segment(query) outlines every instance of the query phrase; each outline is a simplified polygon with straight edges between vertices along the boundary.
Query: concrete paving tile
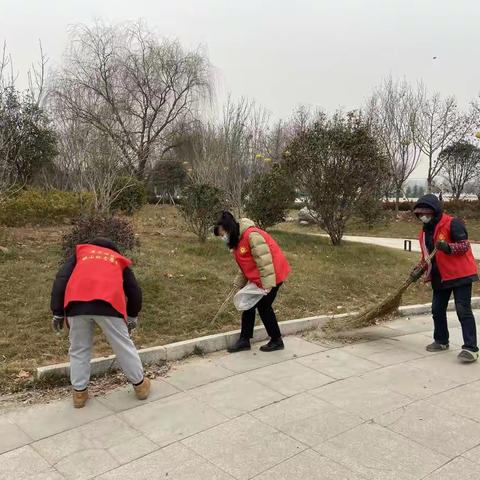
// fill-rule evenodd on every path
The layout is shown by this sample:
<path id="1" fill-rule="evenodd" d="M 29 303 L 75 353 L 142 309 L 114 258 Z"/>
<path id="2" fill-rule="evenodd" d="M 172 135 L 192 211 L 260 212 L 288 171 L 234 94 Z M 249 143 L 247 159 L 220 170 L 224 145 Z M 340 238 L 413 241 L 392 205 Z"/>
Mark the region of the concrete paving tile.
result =
<path id="1" fill-rule="evenodd" d="M 108 452 L 91 448 L 75 452 L 68 457 L 61 460 L 55 464 L 55 468 L 68 480 L 85 480 L 93 478 L 120 465 Z"/>
<path id="2" fill-rule="evenodd" d="M 480 363 L 478 362 L 467 364 L 461 362 L 456 358 L 458 353 L 455 351 L 448 351 L 446 352 L 436 353 L 420 359 L 410 361 L 409 364 L 415 367 L 452 380 L 456 382 L 463 383 L 473 382 L 480 379 Z"/>
<path id="3" fill-rule="evenodd" d="M 309 341 L 298 336 L 287 336 L 283 338 L 285 346 L 285 350 L 289 353 L 290 352 L 294 355 L 298 357 L 309 355 L 322 351 L 328 350 L 330 348 L 328 346 L 324 346 L 313 342 L 309 342 Z"/>
<path id="4" fill-rule="evenodd" d="M 272 468 L 266 472 L 254 478 L 257 480 L 361 480 L 364 478 L 340 464 L 325 457 L 312 450 L 307 450 Z"/>
<path id="5" fill-rule="evenodd" d="M 370 355 L 367 359 L 381 365 L 386 366 L 400 364 L 402 364 L 408 361 L 424 357 L 424 354 L 417 352 L 399 348 L 395 348 L 392 350 L 377 353 Z"/>
<path id="6" fill-rule="evenodd" d="M 207 384 L 231 376 L 233 373 L 229 370 L 215 364 L 213 360 L 209 358 L 207 359 L 193 359 L 187 362 L 172 366 L 172 368 L 165 379 L 165 381 L 179 389 L 186 390 Z"/>
<path id="7" fill-rule="evenodd" d="M 388 322 L 388 327 L 405 332 L 410 333 L 431 332 L 433 328 L 433 321 L 430 313 L 429 315 L 425 315 L 410 317 L 401 317 L 395 320 Z"/>
<path id="8" fill-rule="evenodd" d="M 392 391 L 385 386 L 379 385 L 361 378 L 354 377 L 321 387 L 310 392 L 313 395 L 366 420 L 401 407 L 412 402 L 411 398 Z"/>
<path id="9" fill-rule="evenodd" d="M 472 448 L 480 443 L 480 423 L 454 414 L 427 401 L 421 401 L 373 419 L 378 423 L 431 449 L 450 457 L 455 457 Z"/>
<path id="10" fill-rule="evenodd" d="M 281 400 L 285 396 L 251 379 L 247 375 L 243 374 L 224 379 L 207 385 L 190 390 L 189 393 L 227 417 L 232 418 Z"/>
<path id="11" fill-rule="evenodd" d="M 389 430 L 375 424 L 364 424 L 327 441 L 314 449 L 321 454 L 344 465 L 371 480 L 419 480 L 447 462 L 449 458 L 426 448 Z"/>
<path id="12" fill-rule="evenodd" d="M 139 401 L 135 396 L 133 388 L 131 385 L 118 388 L 102 396 L 96 397 L 96 399 L 105 406 L 115 412 L 119 412 L 134 408 L 146 403 L 161 399 L 179 392 L 179 390 L 172 385 L 161 379 L 157 379 L 151 381 L 151 392 L 147 400 Z"/>
<path id="13" fill-rule="evenodd" d="M 403 364 L 390 366 L 367 373 L 360 377 L 380 386 L 384 386 L 393 391 L 413 398 L 420 399 L 445 391 L 459 385 L 458 383 L 450 379 L 438 376 L 424 370 L 414 367 L 408 364 Z"/>
<path id="14" fill-rule="evenodd" d="M 90 478 L 158 449 L 157 445 L 147 439 L 121 419 L 114 416 L 110 416 L 80 427 L 53 436 L 39 441 L 31 446 L 68 479 L 85 479 Z"/>
<path id="15" fill-rule="evenodd" d="M 160 479 L 183 480 L 232 480 L 232 477 L 209 463 L 181 444 L 177 443 L 152 453 L 121 467 L 115 469 L 98 477 L 97 480 L 145 480 Z"/>
<path id="16" fill-rule="evenodd" d="M 388 342 L 395 346 L 396 348 L 400 348 L 412 351 L 424 356 L 428 356 L 437 355 L 426 351 L 425 347 L 433 341 L 431 334 L 427 333 L 414 333 L 412 334 L 404 335 L 395 337 L 388 339 Z M 460 346 L 452 342 L 450 346 L 451 350 L 454 350 L 460 348 Z"/>
<path id="17" fill-rule="evenodd" d="M 480 465 L 480 445 L 478 445 L 473 448 L 462 454 L 462 456 L 478 465 Z"/>
<path id="18" fill-rule="evenodd" d="M 32 440 L 16 425 L 4 415 L 5 416 L 0 416 L 0 454 L 23 446 L 29 444 Z"/>
<path id="19" fill-rule="evenodd" d="M 207 431 L 186 439 L 182 443 L 213 463 L 222 470 L 227 472 L 237 479 L 242 480 L 251 478 L 256 475 L 263 472 L 302 451 L 305 447 L 282 433 L 248 415 L 237 418 Z"/>
<path id="20" fill-rule="evenodd" d="M 313 369 L 307 367 L 294 360 L 293 360 L 261 368 L 247 373 L 248 377 L 286 396 L 289 396 L 309 390 L 334 381 L 335 380 Z"/>
<path id="21" fill-rule="evenodd" d="M 473 383 L 449 390 L 441 393 L 428 400 L 433 403 L 451 412 L 480 422 L 480 382 L 477 381 Z M 467 368 L 471 366 L 468 364 Z"/>
<path id="22" fill-rule="evenodd" d="M 315 446 L 326 440 L 355 426 L 360 424 L 363 420 L 320 399 L 304 393 L 286 399 L 253 412 L 252 415 L 263 422 L 310 446 Z"/>
<path id="23" fill-rule="evenodd" d="M 53 468 L 52 468 L 42 472 L 31 475 L 32 476 L 25 477 L 24 476 L 25 480 L 65 480 L 65 477 L 58 472 Z"/>
<path id="24" fill-rule="evenodd" d="M 212 427 L 226 420 L 226 417 L 202 402 L 184 393 L 176 395 L 163 399 L 120 413 L 120 417 L 133 427 L 140 431 L 151 440 L 161 446 L 167 445 Z"/>
<path id="25" fill-rule="evenodd" d="M 126 443 L 117 444 L 109 448 L 108 452 L 112 457 L 116 459 L 119 464 L 124 464 L 132 461 L 158 449 L 158 446 L 144 436 L 141 435 L 131 439 Z"/>
<path id="26" fill-rule="evenodd" d="M 215 360 L 217 364 L 233 372 L 240 373 L 289 360 L 313 354 L 327 349 L 326 347 L 306 341 L 300 338 L 291 336 L 293 337 L 284 337 L 285 350 L 265 353 L 258 350 L 261 344 L 255 344 L 250 351 L 239 352 L 234 354 L 228 354 Z"/>
<path id="27" fill-rule="evenodd" d="M 341 349 L 335 349 L 319 353 L 298 359 L 301 364 L 314 369 L 326 375 L 335 379 L 341 379 L 350 377 L 376 369 L 381 365 L 353 355 Z"/>
<path id="28" fill-rule="evenodd" d="M 460 478 L 478 478 L 478 465 L 459 456 L 426 477 L 425 480 L 457 480 Z"/>
<path id="29" fill-rule="evenodd" d="M 17 410 L 8 414 L 7 417 L 16 424 L 28 435 L 34 440 L 38 440 L 79 426 L 112 414 L 112 411 L 96 400 L 91 398 L 83 409 L 74 409 L 71 399 L 53 402 L 49 404 L 33 406 L 28 408 Z"/>
<path id="30" fill-rule="evenodd" d="M 0 457 L 0 480 L 26 479 L 30 480 L 36 477 L 33 476 L 51 470 L 50 465 L 34 450 L 29 446 L 26 446 L 4 453 Z"/>
<path id="31" fill-rule="evenodd" d="M 342 346 L 342 350 L 346 352 L 362 358 L 367 358 L 373 354 L 392 350 L 396 347 L 388 339 L 382 338 L 377 340 L 369 341 L 365 341 Z"/>

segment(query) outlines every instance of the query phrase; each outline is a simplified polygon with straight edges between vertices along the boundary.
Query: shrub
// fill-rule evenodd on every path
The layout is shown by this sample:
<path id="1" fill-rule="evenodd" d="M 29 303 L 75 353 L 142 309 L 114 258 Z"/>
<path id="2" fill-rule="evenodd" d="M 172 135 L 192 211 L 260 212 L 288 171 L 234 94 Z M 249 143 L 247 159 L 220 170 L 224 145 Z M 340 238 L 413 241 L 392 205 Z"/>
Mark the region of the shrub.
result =
<path id="1" fill-rule="evenodd" d="M 62 247 L 66 257 L 74 253 L 76 244 L 87 243 L 98 237 L 103 237 L 114 241 L 121 251 L 131 250 L 138 244 L 133 227 L 127 219 L 115 216 L 88 215 L 80 218 L 76 221 L 71 231 L 63 237 Z"/>
<path id="2" fill-rule="evenodd" d="M 180 208 L 188 229 L 198 237 L 201 242 L 206 241 L 208 232 L 214 223 L 223 207 L 223 197 L 222 192 L 218 189 L 209 185 L 203 184 L 190 184 L 184 191 L 184 196 L 182 199 L 182 204 Z"/>
<path id="3" fill-rule="evenodd" d="M 9 226 L 22 226 L 31 224 L 38 225 L 51 225 L 67 223 L 73 218 L 78 217 L 83 211 L 91 209 L 92 201 L 91 195 L 87 193 L 82 193 L 68 192 L 57 190 L 44 190 L 29 188 L 20 192 L 11 198 L 7 199 L 2 205 L 0 212 L 0 223 Z"/>
<path id="4" fill-rule="evenodd" d="M 115 180 L 113 190 L 115 192 L 119 192 L 115 197 L 111 205 L 111 212 L 122 212 L 128 215 L 131 215 L 143 207 L 147 201 L 147 191 L 143 182 L 133 177 L 123 176 L 125 177 L 119 177 Z"/>
<path id="5" fill-rule="evenodd" d="M 280 165 L 274 165 L 271 171 L 259 174 L 253 178 L 248 187 L 248 194 L 245 204 L 245 209 L 248 216 L 262 228 L 267 228 L 283 221 L 284 221 L 288 210 L 295 199 L 295 190 L 292 182 Z"/>

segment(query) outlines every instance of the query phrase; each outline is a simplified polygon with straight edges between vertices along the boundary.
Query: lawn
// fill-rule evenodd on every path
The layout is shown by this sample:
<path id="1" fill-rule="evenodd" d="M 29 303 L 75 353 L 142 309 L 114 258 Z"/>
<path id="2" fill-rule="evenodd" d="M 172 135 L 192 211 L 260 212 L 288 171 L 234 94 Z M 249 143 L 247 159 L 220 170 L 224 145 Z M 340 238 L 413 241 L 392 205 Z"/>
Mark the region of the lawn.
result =
<path id="1" fill-rule="evenodd" d="M 178 213 L 171 207 L 147 207 L 133 219 L 142 245 L 131 255 L 135 262 L 135 272 L 144 292 L 144 309 L 141 315 L 139 327 L 134 336 L 137 347 L 157 345 L 216 332 L 239 328 L 239 315 L 232 305 L 215 326 L 211 326 L 211 319 L 230 288 L 236 269 L 233 259 L 222 242 L 213 238 L 201 245 L 195 237 L 186 232 Z M 23 371 L 33 371 L 36 366 L 67 360 L 68 340 L 65 332 L 58 336 L 53 334 L 50 327 L 49 299 L 51 284 L 61 260 L 60 239 L 68 227 L 8 229 L 10 252 L 7 256 L 0 253 L 0 309 L 2 316 L 0 331 L 0 390 L 8 391 L 22 382 Z M 273 230 L 272 233 L 285 251 L 294 272 L 280 292 L 276 306 L 280 321 L 318 314 L 335 313 L 356 309 L 378 300 L 397 286 L 417 259 L 418 255 L 357 244 L 346 244 L 341 247 L 330 247 L 328 240 L 299 233 Z M 418 285 L 405 296 L 404 303 L 415 303 L 429 301 L 429 287 Z M 110 349 L 100 335 L 96 340 L 95 355 L 110 353 Z"/>

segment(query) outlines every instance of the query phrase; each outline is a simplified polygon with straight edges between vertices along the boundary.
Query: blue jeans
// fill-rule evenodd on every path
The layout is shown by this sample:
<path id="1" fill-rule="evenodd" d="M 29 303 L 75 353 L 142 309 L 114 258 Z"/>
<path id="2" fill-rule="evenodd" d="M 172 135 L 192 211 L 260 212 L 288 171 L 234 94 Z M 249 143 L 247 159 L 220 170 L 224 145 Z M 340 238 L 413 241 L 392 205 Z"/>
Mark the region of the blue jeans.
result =
<path id="1" fill-rule="evenodd" d="M 432 311 L 434 326 L 434 340 L 438 343 L 447 345 L 449 342 L 449 334 L 447 320 L 447 308 L 452 292 L 454 296 L 456 312 L 461 325 L 464 343 L 463 348 L 476 352 L 478 351 L 477 341 L 476 324 L 471 305 L 472 288 L 472 284 L 468 284 L 457 287 L 444 289 L 433 290 Z"/>

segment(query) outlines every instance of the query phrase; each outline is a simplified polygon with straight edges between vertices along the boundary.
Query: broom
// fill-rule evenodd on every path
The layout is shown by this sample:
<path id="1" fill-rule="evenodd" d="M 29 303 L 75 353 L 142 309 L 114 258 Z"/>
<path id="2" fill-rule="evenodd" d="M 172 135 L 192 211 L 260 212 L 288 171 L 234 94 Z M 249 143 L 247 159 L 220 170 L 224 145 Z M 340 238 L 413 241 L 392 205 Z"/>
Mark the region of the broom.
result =
<path id="1" fill-rule="evenodd" d="M 397 311 L 400 305 L 401 300 L 404 293 L 415 280 L 410 277 L 393 293 L 384 299 L 381 303 L 374 307 L 370 308 L 359 314 L 346 323 L 346 326 L 353 328 L 360 328 L 369 326 L 375 324 L 376 319 L 385 317 Z M 425 262 L 427 266 L 430 264 L 437 251 L 436 247 L 427 258 Z"/>

